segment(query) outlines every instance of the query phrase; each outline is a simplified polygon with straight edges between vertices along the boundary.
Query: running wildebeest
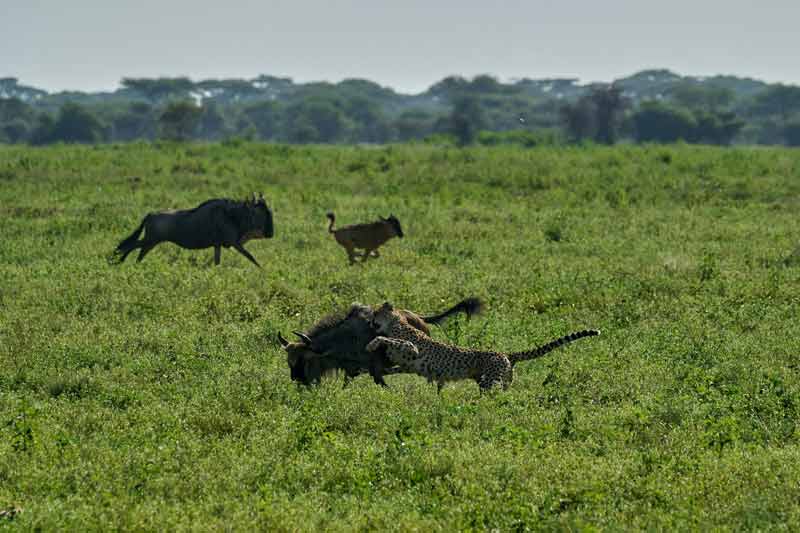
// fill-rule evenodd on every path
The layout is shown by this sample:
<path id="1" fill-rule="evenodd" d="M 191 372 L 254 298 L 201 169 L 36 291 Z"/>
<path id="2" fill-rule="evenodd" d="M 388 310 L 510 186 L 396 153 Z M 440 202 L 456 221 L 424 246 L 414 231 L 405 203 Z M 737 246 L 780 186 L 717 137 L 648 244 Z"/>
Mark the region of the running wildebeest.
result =
<path id="1" fill-rule="evenodd" d="M 211 199 L 192 209 L 157 212 L 146 215 L 137 229 L 128 237 L 119 243 L 114 253 L 121 264 L 134 249 L 140 249 L 137 261 L 141 261 L 149 251 L 161 242 L 171 242 L 187 249 L 202 249 L 214 246 L 214 263 L 219 266 L 222 247 L 232 247 L 260 268 L 259 262 L 242 246 L 250 239 L 272 238 L 274 234 L 272 212 L 261 195 L 257 200 L 254 194 L 252 198 L 241 201 L 229 199 Z M 139 237 L 144 229 L 144 237 L 139 241 Z"/>
<path id="2" fill-rule="evenodd" d="M 372 325 L 373 308 L 362 304 L 354 304 L 347 310 L 326 316 L 304 333 L 294 332 L 300 340 L 289 343 L 279 332 L 278 340 L 286 352 L 291 380 L 307 385 L 321 382 L 321 376 L 339 371 L 344 372 L 346 382 L 362 373 L 369 372 L 375 383 L 385 387 L 384 375 L 398 373 L 398 367 L 394 367 L 385 354 L 366 351 L 366 347 L 377 335 Z M 405 309 L 401 311 L 409 324 L 426 334 L 430 334 L 429 324 L 439 324 L 449 316 L 459 313 L 464 313 L 469 317 L 481 312 L 482 302 L 477 298 L 468 298 L 439 314 L 423 317 Z"/>

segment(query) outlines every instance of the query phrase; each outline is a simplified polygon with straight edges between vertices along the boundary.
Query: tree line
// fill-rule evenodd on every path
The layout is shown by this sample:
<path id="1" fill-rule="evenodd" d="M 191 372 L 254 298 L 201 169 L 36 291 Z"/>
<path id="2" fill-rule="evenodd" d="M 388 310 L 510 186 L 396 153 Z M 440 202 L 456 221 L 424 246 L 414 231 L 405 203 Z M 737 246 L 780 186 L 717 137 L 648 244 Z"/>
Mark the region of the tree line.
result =
<path id="1" fill-rule="evenodd" d="M 640 142 L 684 142 L 724 145 L 736 143 L 800 145 L 800 87 L 722 76 L 707 78 L 682 77 L 665 70 L 650 70 L 606 84 L 579 85 L 576 79 L 523 79 L 503 84 L 488 74 L 469 79 L 449 76 L 418 95 L 404 95 L 366 80 L 353 79 L 335 83 L 295 83 L 290 79 L 264 75 L 250 80 L 206 80 L 195 82 L 187 78 L 124 78 L 120 89 L 109 93 L 49 92 L 20 84 L 16 78 L 0 78 L 0 142 L 28 144 L 121 142 L 162 139 L 216 141 L 235 137 L 283 143 L 391 143 L 436 137 L 464 144 L 586 142 L 612 144 L 621 140 Z"/>

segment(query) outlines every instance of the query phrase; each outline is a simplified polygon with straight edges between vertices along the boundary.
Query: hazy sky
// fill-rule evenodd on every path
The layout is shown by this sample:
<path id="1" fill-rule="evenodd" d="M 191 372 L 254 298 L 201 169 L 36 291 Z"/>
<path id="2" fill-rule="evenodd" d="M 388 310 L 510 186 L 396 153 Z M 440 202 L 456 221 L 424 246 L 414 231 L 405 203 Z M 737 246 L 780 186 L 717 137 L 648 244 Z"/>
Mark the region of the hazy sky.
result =
<path id="1" fill-rule="evenodd" d="M 404 92 L 419 92 L 447 75 L 494 74 L 502 80 L 523 77 L 577 77 L 584 81 L 607 81 L 647 68 L 661 67 L 692 75 L 731 74 L 800 84 L 800 0 L 569 0 L 555 1 L 533 0 L 406 0 L 395 2 L 376 0 L 176 0 L 0 0 L 0 76 L 17 76 L 21 82 L 51 90 L 114 90 L 122 77 L 188 76 L 194 79 L 229 77 L 250 78 L 262 74 L 287 76 L 299 81 L 323 80 L 336 81 L 350 77 L 367 78 Z"/>

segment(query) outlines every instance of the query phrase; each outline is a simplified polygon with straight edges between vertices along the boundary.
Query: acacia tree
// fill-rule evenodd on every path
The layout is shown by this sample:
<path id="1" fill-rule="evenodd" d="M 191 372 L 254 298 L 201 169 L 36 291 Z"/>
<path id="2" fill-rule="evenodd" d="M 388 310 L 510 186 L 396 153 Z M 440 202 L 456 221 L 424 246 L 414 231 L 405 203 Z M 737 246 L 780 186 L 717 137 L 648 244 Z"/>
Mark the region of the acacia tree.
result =
<path id="1" fill-rule="evenodd" d="M 590 94 L 589 97 L 594 106 L 594 114 L 596 130 L 595 133 L 595 140 L 600 143 L 607 144 L 615 144 L 618 134 L 620 119 L 623 111 L 627 104 L 627 100 L 623 96 L 621 88 L 614 85 L 605 87 L 601 86 L 595 87 Z"/>
<path id="2" fill-rule="evenodd" d="M 203 112 L 202 108 L 190 101 L 171 102 L 158 119 L 161 130 L 161 135 L 165 138 L 180 141 L 184 141 L 192 138 L 198 127 L 199 122 Z"/>
<path id="3" fill-rule="evenodd" d="M 465 146 L 473 143 L 477 136 L 480 130 L 486 127 L 486 119 L 482 108 L 479 101 L 476 97 L 463 94 L 455 98 L 452 112 L 449 118 L 449 132 L 456 137 L 459 146 Z"/>
<path id="4" fill-rule="evenodd" d="M 184 99 L 188 97 L 194 88 L 193 82 L 189 79 L 185 77 L 177 78 L 123 78 L 121 84 L 124 88 L 132 90 L 139 93 L 152 103 L 156 104 L 164 101 L 168 99 Z"/>
<path id="5" fill-rule="evenodd" d="M 256 130 L 260 139 L 265 140 L 270 140 L 278 137 L 280 130 L 282 118 L 282 114 L 280 106 L 276 102 L 265 100 L 248 106 L 243 109 L 242 113 Z"/>
<path id="6" fill-rule="evenodd" d="M 755 107 L 763 113 L 778 115 L 781 119 L 783 125 L 785 126 L 791 114 L 800 112 L 800 87 L 777 84 L 758 94 L 755 99 Z"/>
<path id="7" fill-rule="evenodd" d="M 95 143 L 104 140 L 106 131 L 104 127 L 96 117 L 82 106 L 72 103 L 67 103 L 62 107 L 50 133 L 50 140 L 56 142 L 61 141 L 69 143 Z"/>
<path id="8" fill-rule="evenodd" d="M 668 92 L 668 96 L 676 103 L 691 110 L 698 111 L 709 111 L 713 112 L 723 109 L 728 108 L 734 99 L 734 94 L 732 90 L 724 87 L 720 87 L 712 86 L 708 87 L 686 82 L 677 85 Z"/>
<path id="9" fill-rule="evenodd" d="M 594 122 L 594 111 L 591 102 L 585 98 L 581 98 L 577 102 L 563 105 L 559 110 L 559 115 L 568 137 L 573 142 L 579 142 L 592 137 L 595 131 Z"/>
<path id="10" fill-rule="evenodd" d="M 791 133 L 787 136 L 787 132 L 791 132 L 791 128 L 788 128 L 791 117 L 800 111 L 800 87 L 777 84 L 758 94 L 755 98 L 754 107 L 756 112 L 779 117 L 780 123 L 779 130 L 784 142 L 788 144 L 792 142 Z"/>

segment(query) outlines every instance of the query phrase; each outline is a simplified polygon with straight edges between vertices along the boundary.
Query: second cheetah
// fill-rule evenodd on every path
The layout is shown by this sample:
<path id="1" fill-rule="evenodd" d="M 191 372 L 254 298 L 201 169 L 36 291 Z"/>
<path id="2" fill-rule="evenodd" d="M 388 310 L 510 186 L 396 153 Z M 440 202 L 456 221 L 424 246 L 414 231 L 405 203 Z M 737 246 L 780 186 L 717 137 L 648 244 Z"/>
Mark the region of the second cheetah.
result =
<path id="1" fill-rule="evenodd" d="M 446 382 L 467 379 L 475 380 L 482 392 L 490 389 L 496 385 L 500 385 L 505 389 L 513 382 L 513 366 L 519 362 L 540 357 L 561 346 L 584 337 L 599 335 L 598 330 L 585 330 L 573 333 L 531 350 L 508 354 L 500 352 L 469 349 L 442 343 L 435 340 L 409 325 L 402 314 L 394 310 L 391 304 L 386 302 L 373 314 L 373 325 L 379 335 L 366 346 L 369 351 L 385 350 L 387 357 L 406 371 L 426 377 L 430 383 L 436 381 L 439 392 Z"/>

